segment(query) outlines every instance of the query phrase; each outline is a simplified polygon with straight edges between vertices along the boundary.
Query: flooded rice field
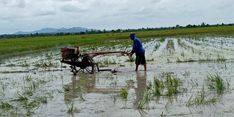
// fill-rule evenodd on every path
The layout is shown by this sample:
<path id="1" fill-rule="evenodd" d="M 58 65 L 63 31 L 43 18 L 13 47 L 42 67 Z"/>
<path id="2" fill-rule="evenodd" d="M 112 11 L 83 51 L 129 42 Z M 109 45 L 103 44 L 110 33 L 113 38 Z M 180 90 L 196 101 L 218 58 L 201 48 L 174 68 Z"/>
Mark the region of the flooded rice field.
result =
<path id="1" fill-rule="evenodd" d="M 111 68 L 112 72 L 109 71 L 97 72 L 90 74 L 84 72 L 74 75 L 70 72 L 70 66 L 60 63 L 61 58 L 59 50 L 38 54 L 34 54 L 2 60 L 0 67 L 0 116 L 22 117 L 26 116 L 45 117 L 79 116 L 86 117 L 94 116 L 101 117 L 107 117 L 111 116 L 116 117 L 129 116 L 127 117 L 149 116 L 193 116 L 197 117 L 218 116 L 229 117 L 234 115 L 234 79 L 234 39 L 221 37 L 214 38 L 208 37 L 194 39 L 190 38 L 176 38 L 154 39 L 143 43 L 146 51 L 146 56 L 148 69 L 147 73 L 143 71 L 143 66 L 140 66 L 140 71 L 134 72 L 135 64 L 129 60 L 128 56 L 119 56 L 115 55 L 109 56 L 99 56 L 94 59 L 102 69 L 107 68 Z M 116 51 L 123 50 L 123 46 L 115 46 L 113 47 L 87 47 L 83 47 L 81 51 Z M 126 50 L 131 50 L 130 45 Z"/>

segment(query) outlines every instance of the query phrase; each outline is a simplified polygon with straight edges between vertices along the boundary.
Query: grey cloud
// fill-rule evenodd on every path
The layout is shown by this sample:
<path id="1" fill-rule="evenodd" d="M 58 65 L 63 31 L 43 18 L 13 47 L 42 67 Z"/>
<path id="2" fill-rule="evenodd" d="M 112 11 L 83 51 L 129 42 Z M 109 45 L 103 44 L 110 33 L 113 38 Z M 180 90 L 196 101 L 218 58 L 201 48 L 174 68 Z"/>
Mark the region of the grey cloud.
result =
<path id="1" fill-rule="evenodd" d="M 51 27 L 58 26 L 74 26 L 72 25 L 80 26 L 78 25 L 94 28 L 131 28 L 135 27 L 135 28 L 147 26 L 169 26 L 177 24 L 184 24 L 189 23 L 194 24 L 203 22 L 212 23 L 218 23 L 223 22 L 232 23 L 234 20 L 234 14 L 230 12 L 234 11 L 234 0 L 165 0 L 98 0 L 0 0 L 0 23 L 2 27 L 7 27 L 10 23 L 16 27 L 25 27 L 24 24 L 35 24 L 33 27 L 30 25 L 26 28 L 30 29 L 42 27 L 46 26 Z M 0 33 L 3 33 L 5 30 L 1 28 Z M 7 28 L 8 32 L 10 31 L 10 28 Z"/>
<path id="2" fill-rule="evenodd" d="M 42 11 L 37 13 L 36 12 L 35 16 L 46 16 L 55 15 L 57 13 L 54 11 Z"/>
<path id="3" fill-rule="evenodd" d="M 26 1 L 24 0 L 19 0 L 18 4 L 15 6 L 22 8 L 26 7 Z"/>
<path id="4" fill-rule="evenodd" d="M 74 5 L 68 4 L 66 5 L 61 6 L 61 8 L 59 8 L 63 11 L 68 12 L 73 12 L 86 11 L 83 9 L 81 9 Z"/>
<path id="5" fill-rule="evenodd" d="M 22 8 L 26 7 L 26 0 L 9 0 L 5 1 L 1 1 L 2 4 L 6 7 L 15 7 Z"/>

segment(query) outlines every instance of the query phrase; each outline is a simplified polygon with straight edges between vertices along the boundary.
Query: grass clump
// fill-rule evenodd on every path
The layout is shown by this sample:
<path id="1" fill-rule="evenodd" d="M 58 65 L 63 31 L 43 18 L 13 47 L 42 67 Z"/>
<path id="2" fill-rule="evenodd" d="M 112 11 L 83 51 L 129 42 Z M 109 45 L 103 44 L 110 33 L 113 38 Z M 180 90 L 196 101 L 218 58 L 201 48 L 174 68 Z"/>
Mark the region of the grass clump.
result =
<path id="1" fill-rule="evenodd" d="M 0 109 L 6 111 L 14 108 L 10 103 L 1 101 L 0 104 Z"/>
<path id="2" fill-rule="evenodd" d="M 224 56 L 219 55 L 218 54 L 217 59 L 216 61 L 220 63 L 224 63 L 226 60 Z"/>
<path id="3" fill-rule="evenodd" d="M 164 87 L 164 85 L 163 81 L 158 79 L 154 79 L 154 80 L 153 84 L 154 82 L 153 89 L 153 94 L 156 96 L 161 96 L 162 95 L 162 91 Z"/>
<path id="4" fill-rule="evenodd" d="M 195 96 L 191 96 L 188 101 L 187 104 L 187 106 L 192 106 L 197 105 L 195 106 L 201 105 L 205 105 L 214 104 L 219 100 L 215 97 L 213 97 L 209 98 L 205 91 L 204 86 L 203 86 L 201 91 L 198 91 L 197 95 Z"/>
<path id="5" fill-rule="evenodd" d="M 127 100 L 128 92 L 126 88 L 122 88 L 120 91 L 120 97 L 125 100 Z"/>
<path id="6" fill-rule="evenodd" d="M 138 102 L 137 108 L 139 109 L 143 109 L 145 104 L 148 104 L 150 100 L 151 96 L 150 90 L 146 88 L 142 99 Z"/>
<path id="7" fill-rule="evenodd" d="M 166 45 L 167 49 L 170 49 L 175 50 L 174 45 L 174 44 L 173 40 L 168 40 L 167 47 Z"/>
<path id="8" fill-rule="evenodd" d="M 165 38 L 163 37 L 162 38 L 161 37 L 159 41 L 161 42 L 164 42 L 165 40 Z"/>
<path id="9" fill-rule="evenodd" d="M 149 103 L 149 101 L 155 98 L 155 96 L 165 96 L 169 97 L 177 95 L 180 91 L 179 87 L 181 86 L 182 82 L 180 79 L 176 78 L 173 74 L 169 73 L 163 73 L 162 75 L 162 79 L 154 78 L 154 81 L 148 85 L 144 92 L 144 94 L 142 98 L 138 103 L 137 108 L 139 109 L 143 109 L 145 105 Z"/>
<path id="10" fill-rule="evenodd" d="M 167 74 L 166 77 L 165 86 L 166 84 L 167 91 L 166 95 L 169 96 L 171 96 L 179 93 L 179 89 L 177 88 L 179 88 L 179 84 L 181 81 L 170 74 Z"/>
<path id="11" fill-rule="evenodd" d="M 68 108 L 67 113 L 72 115 L 77 112 L 79 111 L 77 109 L 74 105 L 74 103 L 70 103 L 72 104 L 68 105 Z"/>
<path id="12" fill-rule="evenodd" d="M 214 90 L 219 94 L 222 94 L 226 88 L 226 86 L 223 80 L 220 75 L 216 74 L 213 75 L 211 74 L 207 76 L 208 85 L 209 89 Z"/>

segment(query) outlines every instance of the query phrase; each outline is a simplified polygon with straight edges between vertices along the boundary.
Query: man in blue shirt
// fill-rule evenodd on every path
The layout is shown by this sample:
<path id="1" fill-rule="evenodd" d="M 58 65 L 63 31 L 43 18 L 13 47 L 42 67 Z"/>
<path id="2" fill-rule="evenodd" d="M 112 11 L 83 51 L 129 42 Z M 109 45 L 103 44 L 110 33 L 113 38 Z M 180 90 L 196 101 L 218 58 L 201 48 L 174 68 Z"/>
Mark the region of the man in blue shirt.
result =
<path id="1" fill-rule="evenodd" d="M 138 40 L 135 34 L 136 33 L 130 33 L 130 37 L 133 42 L 132 52 L 131 50 L 130 55 L 131 57 L 135 52 L 136 56 L 135 62 L 136 66 L 135 71 L 138 71 L 138 66 L 141 65 L 139 64 L 144 65 L 144 70 L 146 71 L 147 69 L 145 57 L 145 51 L 140 40 Z"/>

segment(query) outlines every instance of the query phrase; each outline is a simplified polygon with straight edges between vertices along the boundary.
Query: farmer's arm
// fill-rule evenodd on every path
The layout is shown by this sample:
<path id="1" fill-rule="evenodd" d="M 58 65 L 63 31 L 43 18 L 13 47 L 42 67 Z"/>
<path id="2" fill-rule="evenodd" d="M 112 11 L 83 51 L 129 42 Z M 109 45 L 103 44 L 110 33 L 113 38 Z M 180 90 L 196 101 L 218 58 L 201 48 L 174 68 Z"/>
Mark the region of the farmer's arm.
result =
<path id="1" fill-rule="evenodd" d="M 131 50 L 130 55 L 131 56 L 135 53 L 137 48 L 137 43 L 135 39 L 133 42 L 132 52 Z"/>

